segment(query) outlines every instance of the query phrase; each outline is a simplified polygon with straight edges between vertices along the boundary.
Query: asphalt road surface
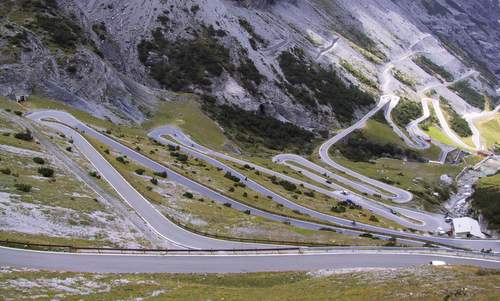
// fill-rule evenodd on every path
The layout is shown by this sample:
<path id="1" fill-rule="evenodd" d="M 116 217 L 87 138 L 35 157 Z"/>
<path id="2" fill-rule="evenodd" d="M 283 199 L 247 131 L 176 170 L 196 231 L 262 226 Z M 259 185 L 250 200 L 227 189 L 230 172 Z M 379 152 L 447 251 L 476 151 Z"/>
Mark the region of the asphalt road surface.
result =
<path id="1" fill-rule="evenodd" d="M 500 260 L 496 259 L 489 260 L 446 256 L 435 254 L 418 254 L 400 253 L 396 251 L 349 251 L 330 253 L 307 254 L 239 255 L 105 255 L 86 254 L 56 253 L 6 248 L 0 247 L 0 266 L 8 266 L 21 268 L 26 267 L 48 270 L 58 270 L 78 272 L 119 273 L 149 273 L 160 272 L 183 273 L 234 273 L 311 270 L 332 268 L 370 268 L 377 267 L 384 268 L 405 267 L 426 264 L 433 260 L 441 260 L 449 264 L 464 265 L 472 265 L 491 268 L 500 268 Z"/>

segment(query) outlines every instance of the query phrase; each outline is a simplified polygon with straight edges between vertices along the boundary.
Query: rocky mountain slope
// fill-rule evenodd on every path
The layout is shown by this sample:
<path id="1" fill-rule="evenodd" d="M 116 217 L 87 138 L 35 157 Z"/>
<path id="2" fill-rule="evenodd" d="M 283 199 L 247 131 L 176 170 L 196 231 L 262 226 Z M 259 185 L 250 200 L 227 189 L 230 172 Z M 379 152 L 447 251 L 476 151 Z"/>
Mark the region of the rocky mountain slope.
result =
<path id="1" fill-rule="evenodd" d="M 499 6 L 497 1 L 433 0 L 414 1 L 402 0 L 349 1 L 345 0 L 262 0 L 258 1 L 200 0 L 157 0 L 141 1 L 101 0 L 7 0 L 0 2 L 0 94 L 12 97 L 17 93 L 32 93 L 43 94 L 113 120 L 141 122 L 153 113 L 159 101 L 170 97 L 172 92 L 192 92 L 215 97 L 218 104 L 231 104 L 309 129 L 324 130 L 335 124 L 348 122 L 374 105 L 379 95 L 389 90 L 415 97 L 418 89 L 439 80 L 439 76 L 426 72 L 410 58 L 398 69 L 399 85 L 386 86 L 382 74 L 386 62 L 402 55 L 412 45 L 422 55 L 443 68 L 455 79 L 475 68 L 481 75 L 469 78 L 469 87 L 496 98 L 495 88 L 500 77 L 497 57 L 500 49 L 498 24 Z M 458 106 L 457 112 L 462 113 L 470 109 Z"/>

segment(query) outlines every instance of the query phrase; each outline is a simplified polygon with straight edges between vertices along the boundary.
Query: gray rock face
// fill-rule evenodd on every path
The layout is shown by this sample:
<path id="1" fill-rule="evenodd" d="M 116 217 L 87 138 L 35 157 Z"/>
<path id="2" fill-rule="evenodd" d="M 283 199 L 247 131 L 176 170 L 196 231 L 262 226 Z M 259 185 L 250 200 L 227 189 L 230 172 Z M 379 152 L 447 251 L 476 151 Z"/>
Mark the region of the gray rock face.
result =
<path id="1" fill-rule="evenodd" d="M 417 36 L 429 31 L 442 40 L 444 48 L 467 61 L 477 61 L 475 68 L 491 79 L 488 69 L 493 73 L 493 80 L 498 80 L 500 67 L 497 57 L 500 52 L 498 22 L 498 2 L 494 0 L 475 1 L 457 0 L 412 1 L 408 0 L 393 1 L 389 0 L 360 1 L 334 0 L 255 0 L 160 0 L 138 1 L 106 0 L 58 0 L 59 8 L 67 17 L 76 21 L 83 29 L 84 34 L 92 43 L 79 46 L 73 55 L 51 48 L 40 31 L 31 29 L 6 18 L 0 20 L 0 94 L 10 96 L 19 91 L 42 93 L 103 117 L 139 122 L 146 118 L 165 94 L 138 58 L 138 43 L 150 38 L 153 30 L 161 25 L 158 16 L 167 15 L 171 24 L 167 38 L 173 40 L 191 38 L 194 30 L 210 26 L 225 32 L 226 36 L 220 39 L 221 43 L 231 51 L 231 62 L 236 63 L 244 56 L 251 60 L 266 80 L 258 86 L 258 93 L 249 93 L 237 79 L 227 73 L 214 80 L 211 89 L 220 102 L 231 103 L 248 110 L 257 110 L 281 120 L 291 122 L 306 128 L 322 130 L 338 124 L 334 108 L 322 105 L 314 110 L 304 107 L 283 88 L 283 75 L 276 58 L 282 51 L 295 47 L 304 48 L 306 56 L 324 66 L 334 66 L 345 81 L 366 89 L 362 82 L 342 67 L 340 61 L 345 59 L 375 82 L 383 62 L 375 62 L 359 50 L 359 46 L 378 53 L 384 60 L 398 55 L 413 42 Z M 28 33 L 28 38 L 16 55 L 9 54 L 9 38 L 24 30 Z M 253 31 L 268 43 L 254 47 L 251 42 L 252 34 L 240 25 L 239 19 L 245 19 L 252 25 Z M 361 115 L 367 108 L 361 108 L 355 112 Z M 371 90 L 376 98 L 380 92 Z M 92 51 L 93 43 L 98 51 Z"/>
<path id="2" fill-rule="evenodd" d="M 500 5 L 498 0 L 481 0 L 477 1 L 465 0 L 446 0 L 420 1 L 402 0 L 394 2 L 408 12 L 408 17 L 415 19 L 426 27 L 454 52 L 464 60 L 471 60 L 475 67 L 490 79 L 499 82 L 500 78 L 500 62 L 498 58 L 500 55 L 500 28 L 499 24 L 500 16 Z"/>

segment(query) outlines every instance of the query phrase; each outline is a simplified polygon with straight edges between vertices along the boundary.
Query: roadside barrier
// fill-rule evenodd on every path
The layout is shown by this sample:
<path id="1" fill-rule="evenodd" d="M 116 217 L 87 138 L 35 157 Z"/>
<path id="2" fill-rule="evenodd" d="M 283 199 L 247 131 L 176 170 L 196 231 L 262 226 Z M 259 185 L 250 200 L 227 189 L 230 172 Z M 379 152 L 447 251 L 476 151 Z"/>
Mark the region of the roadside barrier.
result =
<path id="1" fill-rule="evenodd" d="M 194 256 L 199 255 L 260 255 L 293 254 L 344 254 L 348 253 L 365 254 L 371 254 L 375 253 L 384 254 L 442 255 L 447 256 L 485 259 L 489 260 L 500 261 L 500 254 L 496 253 L 475 252 L 437 248 L 395 247 L 365 247 L 361 246 L 357 247 L 352 246 L 322 247 L 299 247 L 277 248 L 239 249 L 151 249 L 117 248 L 91 247 L 77 247 L 68 245 L 27 243 L 7 240 L 0 240 L 0 245 L 14 248 L 47 251 L 56 251 L 64 253 L 98 254 L 133 255 L 148 255 L 152 256 L 171 255 L 190 255 Z"/>

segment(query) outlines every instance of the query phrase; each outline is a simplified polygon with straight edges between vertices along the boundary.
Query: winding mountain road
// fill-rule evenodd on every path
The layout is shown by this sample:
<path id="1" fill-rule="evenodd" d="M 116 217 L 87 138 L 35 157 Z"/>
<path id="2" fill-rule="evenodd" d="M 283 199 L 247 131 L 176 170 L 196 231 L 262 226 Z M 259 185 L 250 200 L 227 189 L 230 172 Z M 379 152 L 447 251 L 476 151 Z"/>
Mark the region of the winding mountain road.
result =
<path id="1" fill-rule="evenodd" d="M 385 118 L 391 123 L 390 113 L 400 100 L 398 96 L 387 94 L 381 97 L 377 106 L 351 126 L 341 131 L 320 146 L 319 155 L 323 163 L 357 180 L 343 177 L 297 155 L 283 154 L 273 158 L 274 162 L 287 165 L 313 180 L 333 189 L 327 189 L 209 149 L 195 143 L 179 129 L 169 126 L 158 128 L 149 133 L 150 137 L 163 144 L 177 145 L 185 152 L 233 174 L 253 190 L 272 197 L 273 201 L 323 221 L 339 225 L 338 227 L 292 219 L 262 211 L 233 200 L 207 187 L 189 179 L 158 163 L 84 124 L 66 112 L 50 110 L 33 112 L 26 116 L 36 122 L 42 123 L 72 138 L 74 145 L 93 165 L 102 176 L 157 234 L 179 249 L 234 249 L 247 250 L 264 249 L 277 246 L 219 240 L 196 234 L 178 226 L 163 215 L 123 178 L 119 173 L 86 139 L 81 133 L 96 139 L 142 165 L 158 172 L 165 171 L 170 179 L 220 203 L 230 203 L 234 209 L 279 222 L 286 222 L 302 228 L 317 230 L 327 227 L 349 235 L 358 235 L 364 231 L 372 231 L 387 237 L 394 235 L 410 241 L 421 240 L 477 250 L 482 249 L 491 249 L 495 252 L 500 251 L 500 240 L 462 239 L 416 234 L 359 223 L 353 226 L 352 221 L 322 213 L 297 204 L 264 187 L 216 158 L 250 166 L 261 171 L 339 199 L 350 199 L 377 214 L 396 221 L 404 226 L 424 231 L 434 231 L 439 228 L 447 228 L 442 215 L 422 212 L 386 205 L 345 190 L 343 186 L 330 182 L 329 178 L 367 194 L 379 195 L 396 203 L 410 202 L 413 196 L 410 192 L 367 177 L 351 170 L 333 161 L 328 154 L 330 148 L 355 130 L 364 126 L 369 118 L 385 107 Z M 276 254 L 263 254 L 258 251 L 254 254 L 220 252 L 215 255 L 208 253 L 193 255 L 140 255 L 108 254 L 104 255 L 44 252 L 0 247 L 0 265 L 85 272 L 244 272 L 305 270 L 325 268 L 372 267 L 396 267 L 427 263 L 431 260 L 442 260 L 454 264 L 468 264 L 487 267 L 500 268 L 500 258 L 469 253 L 446 253 L 442 250 L 423 249 L 419 250 L 374 248 L 370 250 L 362 249 L 324 249 L 304 248 L 301 252 L 293 253 L 278 250 Z M 441 125 L 447 135 L 455 141 L 437 100 L 423 97 L 422 104 L 424 111 L 422 116 L 408 125 L 407 130 L 413 140 L 409 138 L 397 127 L 393 127 L 409 146 L 416 148 L 430 147 L 418 124 L 430 116 L 427 102 L 431 102 Z M 390 71 L 397 62 L 412 57 L 414 46 L 428 35 L 424 35 L 396 60 L 388 63 L 383 70 L 383 90 L 387 89 L 390 81 Z M 491 112 L 466 115 L 469 124 Z M 481 143 L 477 129 L 473 129 L 474 134 L 473 141 L 477 148 Z M 441 155 L 440 161 L 444 162 L 446 155 Z M 446 149 L 441 145 L 443 154 L 447 154 Z M 459 138 L 461 147 L 467 147 Z M 165 138 L 164 136 L 169 136 L 177 142 Z M 282 47 L 281 43 L 274 47 Z"/>
<path id="2" fill-rule="evenodd" d="M 310 222 L 282 216 L 263 211 L 236 201 L 175 172 L 168 168 L 123 145 L 79 121 L 71 115 L 61 111 L 48 110 L 34 112 L 28 115 L 28 118 L 53 128 L 71 138 L 75 146 L 92 163 L 94 167 L 117 192 L 144 220 L 153 230 L 177 247 L 193 249 L 251 249 L 276 247 L 271 245 L 234 242 L 209 238 L 193 233 L 178 226 L 163 215 L 125 180 L 119 173 L 80 133 L 90 136 L 125 155 L 129 158 L 157 172 L 167 172 L 169 179 L 187 187 L 222 204 L 230 203 L 233 209 L 278 222 L 285 222 L 304 229 L 317 230 L 329 228 L 347 235 L 359 236 L 365 230 L 374 231 L 384 233 L 383 228 L 366 225 L 360 223 L 357 230 L 351 230 L 328 225 Z M 245 181 L 249 187 L 266 195 L 273 196 L 273 200 L 284 205 L 293 210 L 297 210 L 315 217 L 325 217 L 321 220 L 347 227 L 351 226 L 352 221 L 319 213 L 291 202 L 270 190 L 250 180 Z M 244 177 L 235 170 L 226 166 L 215 160 L 205 156 L 199 157 L 216 166 L 232 172 L 244 181 Z M 155 130 L 149 135 L 154 137 Z M 160 143 L 164 138 L 158 137 Z M 387 234 L 384 238 L 390 238 Z"/>
<path id="3" fill-rule="evenodd" d="M 193 233 L 180 227 L 168 219 L 161 213 L 133 187 L 123 177 L 76 129 L 92 137 L 121 152 L 130 158 L 141 162 L 155 171 L 167 171 L 171 179 L 182 184 L 196 188 L 194 182 L 171 171 L 159 164 L 133 151 L 87 126 L 69 114 L 61 111 L 49 111 L 38 111 L 27 115 L 27 118 L 44 124 L 62 133 L 73 140 L 73 144 L 88 160 L 105 180 L 109 183 L 125 202 L 127 202 L 144 220 L 153 229 L 162 237 L 172 244 L 180 248 L 201 249 L 218 249 L 249 248 L 249 249 L 266 247 L 266 245 L 241 243 L 215 239 Z M 48 119 L 52 120 L 56 120 L 60 123 L 44 121 Z"/>
<path id="4" fill-rule="evenodd" d="M 242 166 L 246 165 L 261 172 L 281 178 L 290 182 L 335 198 L 344 200 L 349 199 L 379 215 L 395 221 L 406 227 L 424 231 L 433 231 L 438 228 L 446 225 L 440 215 L 433 215 L 402 208 L 393 207 L 374 202 L 352 193 L 345 195 L 341 193 L 344 188 L 332 183 L 333 184 L 326 183 L 326 179 L 317 175 L 308 172 L 294 165 L 289 166 L 301 170 L 302 174 L 309 177 L 314 180 L 327 186 L 337 189 L 333 190 L 323 188 L 305 181 L 300 180 L 240 159 L 234 158 L 225 154 L 210 150 L 194 142 L 179 129 L 172 126 L 165 126 L 154 129 L 147 135 L 161 144 L 177 146 L 184 152 L 190 155 L 203 160 L 237 177 L 253 190 L 271 197 L 276 202 L 286 207 L 325 221 L 330 222 L 344 226 L 352 227 L 352 221 L 322 213 L 300 205 L 283 197 L 260 184 L 248 178 L 237 170 L 214 158 L 214 157 L 233 162 Z M 306 166 L 309 161 L 297 155 L 280 155 L 274 158 L 274 160 L 286 165 L 289 160 Z M 383 231 L 383 228 L 357 223 L 357 228 L 375 231 Z M 309 167 L 323 173 L 332 173 L 312 163 Z M 407 216 L 414 220 L 422 220 L 421 224 L 407 219 L 403 216 Z M 391 212 L 391 209 L 401 212 L 402 216 L 396 215 Z M 169 136 L 180 143 L 176 143 L 171 140 L 165 139 L 164 136 Z"/>
<path id="5" fill-rule="evenodd" d="M 449 255 L 435 254 L 430 249 L 424 254 L 416 254 L 406 250 L 394 251 L 374 250 L 370 251 L 354 250 L 332 253 L 327 251 L 317 254 L 241 255 L 199 255 L 191 256 L 169 255 L 164 256 L 144 255 L 101 255 L 41 252 L 1 247 L 0 252 L 0 265 L 58 270 L 102 272 L 233 272 L 303 270 L 320 268 L 361 267 L 382 267 L 405 266 L 425 263 L 431 260 L 445 260 L 451 263 L 498 267 L 500 263 L 497 259 L 481 259 L 467 258 L 467 255 Z M 167 171 L 171 179 L 190 187 L 196 187 L 203 195 L 219 197 L 209 189 L 171 171 L 159 164 L 85 125 L 68 113 L 50 110 L 30 113 L 27 117 L 51 127 L 72 138 L 74 144 L 87 158 L 102 175 L 133 208 L 163 237 L 181 248 L 199 249 L 206 248 L 246 249 L 264 248 L 268 245 L 231 242 L 213 239 L 198 235 L 179 227 L 167 219 L 160 213 L 132 187 L 126 181 L 93 147 L 79 132 L 85 133 L 114 149 L 156 171 Z M 440 237 L 424 237 L 429 240 L 477 249 L 490 247 L 494 250 L 500 250 L 500 242 L 489 240 L 463 240 Z M 388 236 L 393 233 L 407 237 L 421 239 L 420 235 L 386 229 L 382 229 Z"/>
<path id="6" fill-rule="evenodd" d="M 306 187 L 322 193 L 342 199 L 346 197 L 384 216 L 390 217 L 400 223 L 423 230 L 432 229 L 426 231 L 436 231 L 437 228 L 448 229 L 449 224 L 445 223 L 443 215 L 417 211 L 404 208 L 389 206 L 372 201 L 350 192 L 345 196 L 339 191 L 330 191 L 260 166 L 256 164 L 232 157 L 209 149 L 193 141 L 178 128 L 171 126 L 164 126 L 155 129 L 148 133 L 150 137 L 161 143 L 179 146 L 181 150 L 195 157 L 205 160 L 209 163 L 233 174 L 241 179 L 246 178 L 240 172 L 213 158 L 217 157 L 234 162 L 242 166 L 247 165 L 259 171 L 273 175 L 297 184 L 302 184 Z M 291 209 L 296 210 L 316 218 L 343 226 L 381 233 L 388 235 L 394 235 L 408 239 L 422 239 L 433 242 L 478 250 L 491 248 L 496 251 L 500 251 L 500 240 L 458 239 L 441 236 L 422 235 L 358 223 L 353 226 L 351 221 L 329 215 L 301 206 L 278 195 L 276 200 L 273 196 L 273 200 Z M 285 163 L 287 156 L 292 156 L 295 163 L 302 164 L 308 160 L 297 155 L 279 155 L 280 163 Z M 267 194 L 269 190 L 248 179 L 245 183 L 253 189 Z M 406 216 L 424 223 L 419 225 L 404 218 Z M 400 213 L 402 217 L 392 214 L 390 208 Z M 165 138 L 162 136 L 169 136 L 178 142 Z M 302 174 L 307 176 L 307 172 Z M 318 179 L 313 177 L 316 182 Z"/>

